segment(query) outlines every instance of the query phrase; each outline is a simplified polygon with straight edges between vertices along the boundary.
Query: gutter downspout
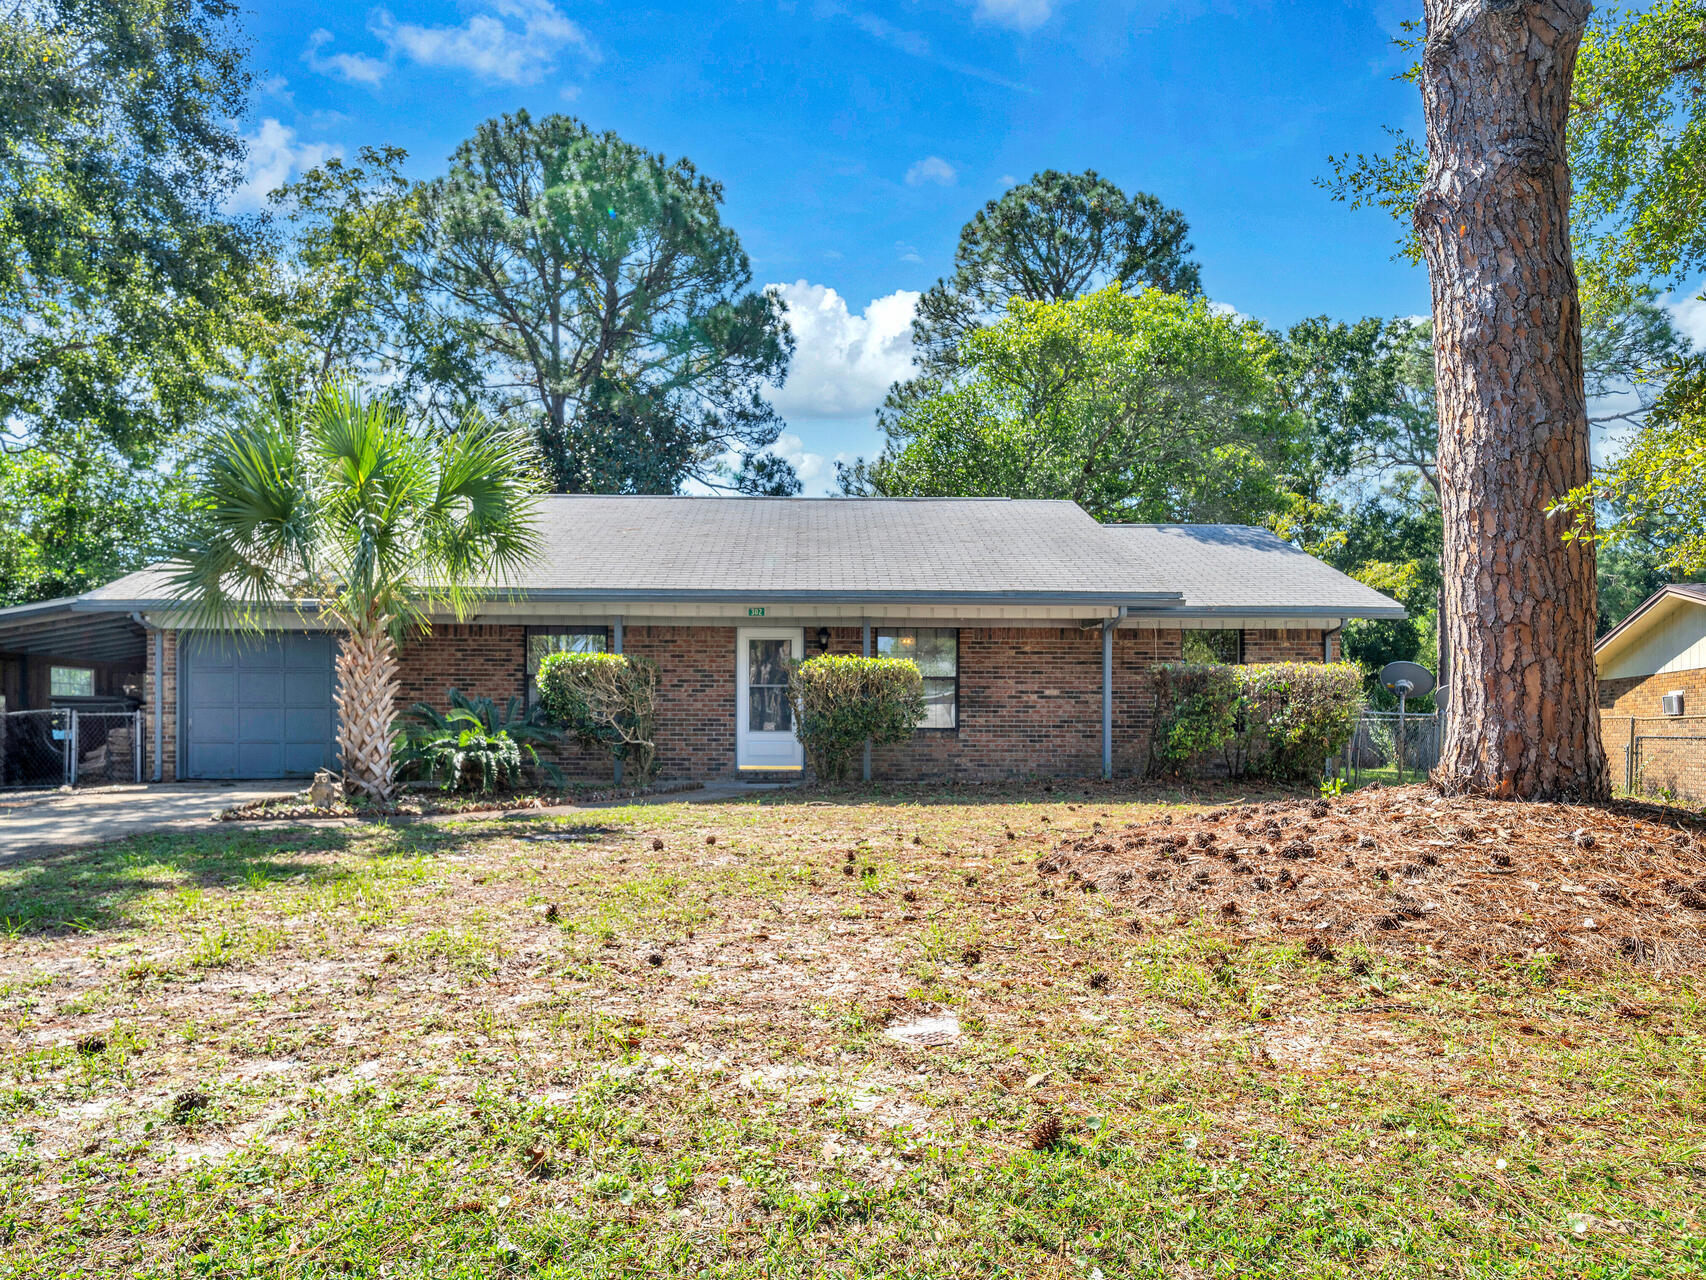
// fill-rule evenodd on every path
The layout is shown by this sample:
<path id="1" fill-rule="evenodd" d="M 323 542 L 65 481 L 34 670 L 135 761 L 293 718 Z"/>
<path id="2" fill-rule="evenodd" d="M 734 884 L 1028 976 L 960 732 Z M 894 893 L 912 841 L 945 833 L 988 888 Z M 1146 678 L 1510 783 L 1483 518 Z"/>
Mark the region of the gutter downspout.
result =
<path id="1" fill-rule="evenodd" d="M 863 748 L 863 759 L 862 778 L 864 782 L 870 783 L 872 775 L 871 742 L 867 739 Z M 870 622 L 862 619 L 862 656 L 868 659 L 871 655 L 872 643 L 872 630 Z"/>
<path id="2" fill-rule="evenodd" d="M 612 628 L 613 652 L 618 655 L 624 653 L 624 624 L 622 615 L 614 615 Z M 621 785 L 623 781 L 623 760 L 618 756 L 613 762 L 613 784 L 617 786 Z"/>
<path id="3" fill-rule="evenodd" d="M 1114 632 L 1120 622 L 1127 614 L 1127 606 L 1119 606 L 1116 616 L 1102 623 L 1102 777 L 1111 781 L 1113 774 L 1112 727 L 1113 689 L 1113 676 L 1112 665 Z"/>
<path id="4" fill-rule="evenodd" d="M 1331 650 L 1333 637 L 1340 634 L 1343 630 L 1345 622 L 1342 618 L 1337 626 L 1323 632 L 1323 651 L 1322 662 L 1327 663 L 1332 662 Z"/>

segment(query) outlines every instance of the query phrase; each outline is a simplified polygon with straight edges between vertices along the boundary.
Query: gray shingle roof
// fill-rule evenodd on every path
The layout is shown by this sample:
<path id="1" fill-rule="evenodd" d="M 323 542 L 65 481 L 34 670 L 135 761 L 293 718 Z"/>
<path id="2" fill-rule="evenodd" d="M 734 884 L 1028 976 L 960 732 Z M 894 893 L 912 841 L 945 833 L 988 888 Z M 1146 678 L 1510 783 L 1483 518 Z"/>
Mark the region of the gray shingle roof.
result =
<path id="1" fill-rule="evenodd" d="M 1260 529 L 1241 526 L 1103 526 L 1071 502 L 992 499 L 788 499 L 552 495 L 541 500 L 543 553 L 517 586 L 534 598 L 608 600 L 827 599 L 1082 602 L 1149 610 L 1402 617 L 1399 605 Z M 163 574 L 147 569 L 85 595 L 85 607 L 156 604 L 166 599 Z"/>
<path id="2" fill-rule="evenodd" d="M 1186 609 L 1225 612 L 1283 612 L 1289 610 L 1357 616 L 1403 616 L 1403 609 L 1397 603 L 1262 528 L 1239 525 L 1103 525 L 1103 533 L 1144 576 L 1161 588 L 1181 592 Z"/>

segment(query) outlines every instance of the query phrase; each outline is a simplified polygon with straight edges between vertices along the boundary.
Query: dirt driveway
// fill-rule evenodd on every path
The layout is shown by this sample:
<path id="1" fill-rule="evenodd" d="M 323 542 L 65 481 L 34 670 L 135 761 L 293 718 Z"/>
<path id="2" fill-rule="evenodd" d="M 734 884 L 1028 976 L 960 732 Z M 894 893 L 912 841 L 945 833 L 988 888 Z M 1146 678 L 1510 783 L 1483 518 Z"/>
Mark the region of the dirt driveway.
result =
<path id="1" fill-rule="evenodd" d="M 206 827 L 212 814 L 227 807 L 298 789 L 300 783 L 283 782 L 189 783 L 153 785 L 124 785 L 83 790 L 0 794 L 0 862 L 20 854 L 88 845 L 143 832 L 165 829 Z"/>

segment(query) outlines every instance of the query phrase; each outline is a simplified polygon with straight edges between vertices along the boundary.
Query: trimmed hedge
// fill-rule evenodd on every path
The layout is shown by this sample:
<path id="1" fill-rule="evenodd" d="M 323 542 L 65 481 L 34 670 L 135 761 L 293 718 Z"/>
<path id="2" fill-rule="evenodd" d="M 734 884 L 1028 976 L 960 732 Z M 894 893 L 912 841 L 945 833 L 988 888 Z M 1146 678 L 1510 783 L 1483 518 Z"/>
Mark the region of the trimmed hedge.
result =
<path id="1" fill-rule="evenodd" d="M 1176 775 L 1220 752 L 1231 777 L 1257 776 L 1283 782 L 1310 783 L 1319 779 L 1327 760 L 1352 737 L 1361 709 L 1363 672 L 1355 663 L 1283 663 L 1238 665 L 1165 663 L 1151 671 L 1157 701 L 1149 771 Z"/>
<path id="2" fill-rule="evenodd" d="M 837 781 L 844 778 L 867 741 L 880 745 L 905 740 L 926 714 L 922 677 L 915 663 L 908 660 L 824 654 L 791 667 L 788 693 L 799 737 L 815 772 L 823 779 Z"/>
<path id="3" fill-rule="evenodd" d="M 609 653 L 555 653 L 542 659 L 537 676 L 541 703 L 548 717 L 586 745 L 605 748 L 616 759 L 632 764 L 639 774 L 637 781 L 649 780 L 656 765 L 655 734 L 659 675 L 657 665 L 649 658 Z"/>

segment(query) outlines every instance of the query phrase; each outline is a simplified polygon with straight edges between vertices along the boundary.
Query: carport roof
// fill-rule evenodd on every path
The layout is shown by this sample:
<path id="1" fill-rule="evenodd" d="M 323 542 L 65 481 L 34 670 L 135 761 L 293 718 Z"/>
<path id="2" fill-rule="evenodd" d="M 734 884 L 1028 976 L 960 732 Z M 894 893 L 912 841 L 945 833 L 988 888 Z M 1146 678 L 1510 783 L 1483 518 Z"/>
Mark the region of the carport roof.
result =
<path id="1" fill-rule="evenodd" d="M 113 611 L 110 607 L 89 603 L 87 596 L 61 598 L 0 609 L 0 652 L 57 658 L 75 662 L 102 663 L 144 660 L 147 632 L 127 611 Z"/>

